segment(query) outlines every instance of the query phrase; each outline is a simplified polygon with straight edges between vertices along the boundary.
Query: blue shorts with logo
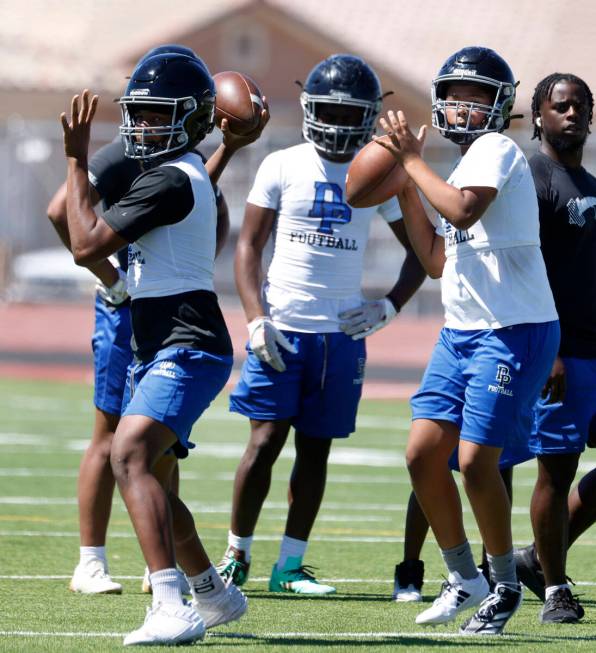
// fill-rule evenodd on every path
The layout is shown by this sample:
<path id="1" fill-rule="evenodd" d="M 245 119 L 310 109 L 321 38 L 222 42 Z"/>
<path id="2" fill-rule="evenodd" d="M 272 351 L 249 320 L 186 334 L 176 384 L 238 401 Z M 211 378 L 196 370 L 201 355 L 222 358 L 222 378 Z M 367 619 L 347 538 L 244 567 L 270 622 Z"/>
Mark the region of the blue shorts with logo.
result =
<path id="1" fill-rule="evenodd" d="M 92 338 L 92 346 L 94 361 L 94 404 L 98 409 L 110 414 L 117 416 L 121 415 L 124 390 L 127 377 L 127 369 L 132 360 L 131 338 L 132 334 L 129 304 L 119 307 L 109 307 L 97 295 L 95 305 L 95 329 Z"/>
<path id="2" fill-rule="evenodd" d="M 536 405 L 534 430 L 530 439 L 530 448 L 537 455 L 580 453 L 584 450 L 590 429 L 596 429 L 596 359 L 584 359 L 569 357 L 563 357 L 566 373 L 566 392 L 563 401 L 551 405 L 540 397 Z"/>
<path id="3" fill-rule="evenodd" d="M 544 323 L 524 324 L 492 330 L 460 330 L 443 328 L 418 391 L 411 399 L 412 417 L 447 421 L 459 426 L 461 439 L 483 445 L 525 451 L 531 433 L 534 416 L 534 405 L 551 369 L 559 344 L 560 334 L 558 321 Z"/>
<path id="4" fill-rule="evenodd" d="M 309 437 L 330 438 L 344 438 L 354 431 L 358 404 L 361 396 L 366 358 L 366 349 L 364 340 L 355 341 L 341 332 L 325 333 L 306 333 L 283 330 L 284 335 L 297 348 L 297 354 L 280 349 L 287 369 L 283 372 L 279 372 L 257 358 L 247 344 L 247 358 L 242 368 L 240 380 L 230 396 L 230 410 L 256 420 L 269 421 L 289 419 L 296 430 Z"/>
<path id="5" fill-rule="evenodd" d="M 125 391 L 123 416 L 134 415 L 144 415 L 164 424 L 176 434 L 179 443 L 185 450 L 194 447 L 189 438 L 192 426 L 223 388 L 229 377 L 232 365 L 232 356 L 220 356 L 196 350 L 174 347 L 169 347 L 159 351 L 151 361 L 143 363 L 133 361 L 130 366 Z"/>

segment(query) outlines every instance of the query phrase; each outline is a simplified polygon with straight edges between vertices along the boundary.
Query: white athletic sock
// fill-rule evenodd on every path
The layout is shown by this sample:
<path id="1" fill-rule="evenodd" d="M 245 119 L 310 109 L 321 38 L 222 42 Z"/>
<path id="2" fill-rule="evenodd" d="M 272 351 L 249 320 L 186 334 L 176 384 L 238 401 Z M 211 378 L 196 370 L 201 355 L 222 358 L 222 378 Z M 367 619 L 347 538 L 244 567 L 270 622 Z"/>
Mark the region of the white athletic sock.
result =
<path id="1" fill-rule="evenodd" d="M 232 547 L 237 550 L 244 551 L 246 562 L 250 561 L 251 555 L 251 548 L 253 540 L 253 535 L 243 537 L 235 535 L 232 531 L 228 531 L 228 546 Z"/>
<path id="2" fill-rule="evenodd" d="M 207 570 L 195 576 L 187 576 L 193 598 L 198 600 L 208 598 L 225 590 L 225 584 L 213 566 L 211 565 Z"/>
<path id="3" fill-rule="evenodd" d="M 289 537 L 284 535 L 281 542 L 279 557 L 277 564 L 278 569 L 283 569 L 286 561 L 289 557 L 297 557 L 301 559 L 304 557 L 308 542 Z"/>
<path id="4" fill-rule="evenodd" d="M 150 574 L 150 579 L 153 597 L 153 607 L 160 603 L 183 604 L 179 581 L 178 573 L 176 568 L 167 568 Z"/>
<path id="5" fill-rule="evenodd" d="M 84 565 L 89 562 L 97 559 L 102 561 L 107 568 L 107 563 L 105 546 L 80 546 L 80 564 Z"/>
<path id="6" fill-rule="evenodd" d="M 552 594 L 554 594 L 557 590 L 562 589 L 567 589 L 571 590 L 569 584 L 563 584 L 561 585 L 549 586 L 545 588 L 545 600 L 548 600 Z"/>

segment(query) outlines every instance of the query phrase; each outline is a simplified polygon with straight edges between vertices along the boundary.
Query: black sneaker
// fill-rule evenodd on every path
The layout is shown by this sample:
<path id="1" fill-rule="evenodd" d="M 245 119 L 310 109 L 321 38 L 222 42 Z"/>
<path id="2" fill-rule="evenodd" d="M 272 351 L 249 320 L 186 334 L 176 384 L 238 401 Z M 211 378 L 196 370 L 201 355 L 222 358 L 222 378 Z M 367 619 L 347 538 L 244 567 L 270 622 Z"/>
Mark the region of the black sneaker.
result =
<path id="1" fill-rule="evenodd" d="M 423 584 L 424 570 L 424 564 L 422 560 L 406 560 L 395 566 L 394 585 L 394 589 L 392 599 L 398 602 L 418 602 L 422 600 L 421 589 Z"/>
<path id="2" fill-rule="evenodd" d="M 535 545 L 534 543 L 526 547 L 514 551 L 517 578 L 542 601 L 545 602 L 545 581 L 544 574 L 536 553 Z"/>
<path id="3" fill-rule="evenodd" d="M 540 616 L 541 623 L 577 623 L 584 615 L 584 609 L 580 604 L 578 598 L 574 596 L 568 588 L 559 588 L 546 600 L 542 609 Z"/>
<path id="4" fill-rule="evenodd" d="M 485 598 L 473 616 L 462 625 L 459 631 L 461 635 L 496 635 L 501 634 L 507 622 L 520 607 L 522 600 L 522 588 L 520 583 L 500 583 L 496 584 L 494 591 Z"/>

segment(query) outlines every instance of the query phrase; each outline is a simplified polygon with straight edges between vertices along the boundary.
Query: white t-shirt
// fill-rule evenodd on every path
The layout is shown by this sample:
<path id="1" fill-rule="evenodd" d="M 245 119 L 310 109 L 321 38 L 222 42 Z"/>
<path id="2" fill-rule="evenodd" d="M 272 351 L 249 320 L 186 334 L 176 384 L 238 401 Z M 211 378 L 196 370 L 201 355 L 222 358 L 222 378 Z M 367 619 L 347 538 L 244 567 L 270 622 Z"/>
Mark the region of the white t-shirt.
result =
<path id="1" fill-rule="evenodd" d="M 498 133 L 489 133 L 475 140 L 446 182 L 457 188 L 478 187 L 496 188 L 498 193 L 481 218 L 468 230 L 457 230 L 441 216 L 436 232 L 445 238 L 446 261 L 442 277 L 442 299 L 445 311 L 446 327 L 465 330 L 494 329 L 517 324 L 546 322 L 558 319 L 540 247 L 537 197 L 529 165 L 522 151 L 510 138 Z"/>
<path id="2" fill-rule="evenodd" d="M 343 310 L 357 306 L 362 302 L 361 283 L 364 254 L 369 235 L 370 222 L 377 209 L 388 223 L 402 218 L 397 199 L 393 198 L 378 207 L 359 209 L 350 207 L 345 201 L 345 180 L 349 163 L 336 163 L 323 159 L 309 142 L 272 153 L 261 164 L 246 202 L 265 208 L 276 209 L 277 215 L 274 230 L 274 252 L 263 289 L 263 298 L 273 323 L 279 328 L 305 332 L 325 333 L 339 331 L 338 314 Z"/>

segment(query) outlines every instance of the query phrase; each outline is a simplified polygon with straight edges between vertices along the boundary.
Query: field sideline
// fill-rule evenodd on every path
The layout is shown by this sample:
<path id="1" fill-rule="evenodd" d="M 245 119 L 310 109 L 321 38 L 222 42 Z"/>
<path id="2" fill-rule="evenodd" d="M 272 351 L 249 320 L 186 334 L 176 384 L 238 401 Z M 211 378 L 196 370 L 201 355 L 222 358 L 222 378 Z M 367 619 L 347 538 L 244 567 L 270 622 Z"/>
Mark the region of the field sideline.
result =
<path id="1" fill-rule="evenodd" d="M 539 626 L 540 603 L 530 592 L 502 638 L 480 639 L 458 637 L 456 624 L 424 630 L 413 623 L 422 606 L 391 603 L 393 566 L 401 559 L 405 510 L 410 489 L 403 460 L 409 417 L 407 402 L 364 400 L 361 407 L 357 434 L 333 446 L 326 497 L 304 562 L 318 567 L 317 576 L 337 586 L 338 594 L 330 598 L 309 599 L 266 592 L 271 566 L 276 558 L 285 517 L 287 480 L 292 460 L 292 443 L 285 448 L 275 470 L 271 493 L 263 511 L 256 535 L 250 579 L 246 588 L 250 604 L 248 615 L 242 621 L 210 631 L 202 646 L 214 651 L 394 651 L 462 650 L 469 651 L 593 651 L 596 645 L 596 530 L 587 533 L 570 552 L 568 572 L 575 581 L 587 614 L 580 625 Z M 115 500 L 108 542 L 110 572 L 124 584 L 124 595 L 87 597 L 68 593 L 67 584 L 78 557 L 76 482 L 78 464 L 92 425 L 91 388 L 85 384 L 0 379 L 0 651 L 120 651 L 123 635 L 140 624 L 149 601 L 139 590 L 144 564 L 120 497 Z M 244 419 L 229 413 L 223 396 L 199 423 L 191 438 L 199 445 L 182 464 L 181 493 L 193 511 L 200 531 L 214 562 L 224 551 L 229 518 L 232 478 L 248 434 Z M 528 509 L 536 468 L 532 461 L 515 470 L 513 525 L 515 543 L 524 544 L 532 540 Z M 425 602 L 433 601 L 445 572 L 432 537 L 422 551 L 426 566 Z M 465 518 L 476 555 L 480 553 L 479 536 L 467 504 Z M 582 459 L 580 474 L 596 464 L 596 452 L 589 450 Z"/>

